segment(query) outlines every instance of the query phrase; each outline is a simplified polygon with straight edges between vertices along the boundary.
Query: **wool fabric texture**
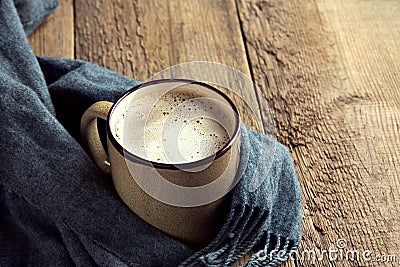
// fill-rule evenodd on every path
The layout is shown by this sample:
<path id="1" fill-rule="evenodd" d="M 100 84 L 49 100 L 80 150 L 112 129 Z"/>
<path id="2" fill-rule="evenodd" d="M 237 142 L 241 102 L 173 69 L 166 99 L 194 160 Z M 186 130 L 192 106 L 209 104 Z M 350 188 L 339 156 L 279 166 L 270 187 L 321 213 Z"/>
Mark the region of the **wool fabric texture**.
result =
<path id="1" fill-rule="evenodd" d="M 151 226 L 135 215 L 120 199 L 114 188 L 110 177 L 100 171 L 85 152 L 80 143 L 79 132 L 80 119 L 84 111 L 93 103 L 101 100 L 116 101 L 122 93 L 140 82 L 87 62 L 47 57 L 35 57 L 25 35 L 33 31 L 57 6 L 57 1 L 41 0 L 0 0 L 0 129 L 1 142 L 0 157 L 1 161 L 0 176 L 0 266 L 67 266 L 71 265 L 86 266 L 230 266 L 250 251 L 254 251 L 246 266 L 275 266 L 288 259 L 291 252 L 295 251 L 301 239 L 301 192 L 291 155 L 285 147 L 267 136 L 248 129 L 242 124 L 241 151 L 242 155 L 240 164 L 243 177 L 228 196 L 229 210 L 226 220 L 215 240 L 202 249 L 195 251 Z M 252 187 L 255 181 L 261 181 L 256 189 Z"/>

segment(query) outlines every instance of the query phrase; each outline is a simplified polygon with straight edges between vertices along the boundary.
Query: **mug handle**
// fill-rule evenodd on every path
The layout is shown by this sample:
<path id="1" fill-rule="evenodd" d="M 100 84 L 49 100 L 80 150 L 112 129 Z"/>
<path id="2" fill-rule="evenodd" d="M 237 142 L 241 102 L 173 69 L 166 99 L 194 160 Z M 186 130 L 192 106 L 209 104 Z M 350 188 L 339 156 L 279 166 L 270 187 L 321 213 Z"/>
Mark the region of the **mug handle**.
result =
<path id="1" fill-rule="evenodd" d="M 105 173 L 110 174 L 111 172 L 109 157 L 103 146 L 98 132 L 97 123 L 97 118 L 102 118 L 100 119 L 106 120 L 109 112 L 113 104 L 112 102 L 104 101 L 100 101 L 93 104 L 86 110 L 82 116 L 80 126 L 80 130 L 81 138 L 84 148 L 89 151 L 92 158 L 98 167 Z"/>

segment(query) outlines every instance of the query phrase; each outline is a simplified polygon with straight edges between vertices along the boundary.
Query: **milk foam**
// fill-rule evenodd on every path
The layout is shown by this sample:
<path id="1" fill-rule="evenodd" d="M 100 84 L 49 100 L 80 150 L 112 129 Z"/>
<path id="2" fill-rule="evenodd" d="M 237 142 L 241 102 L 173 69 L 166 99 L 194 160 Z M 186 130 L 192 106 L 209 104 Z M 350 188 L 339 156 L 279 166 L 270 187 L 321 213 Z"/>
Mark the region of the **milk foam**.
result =
<path id="1" fill-rule="evenodd" d="M 212 155 L 229 143 L 233 121 L 232 113 L 226 103 L 214 99 L 199 91 L 182 88 L 175 88 L 161 95 L 151 94 L 128 98 L 125 105 L 117 115 L 114 125 L 113 135 L 128 151 L 142 158 L 156 162 L 173 164 L 197 161 Z"/>

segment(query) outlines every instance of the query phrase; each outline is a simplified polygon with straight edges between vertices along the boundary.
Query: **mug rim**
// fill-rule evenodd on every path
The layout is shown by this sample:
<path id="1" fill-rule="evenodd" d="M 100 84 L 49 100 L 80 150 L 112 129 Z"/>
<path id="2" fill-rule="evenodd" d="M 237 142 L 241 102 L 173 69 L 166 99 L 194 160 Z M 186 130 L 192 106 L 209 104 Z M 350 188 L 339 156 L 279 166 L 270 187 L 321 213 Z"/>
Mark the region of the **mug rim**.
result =
<path id="1" fill-rule="evenodd" d="M 159 169 L 181 170 L 199 167 L 212 162 L 219 158 L 229 151 L 240 134 L 240 115 L 236 106 L 230 98 L 224 93 L 212 86 L 203 82 L 188 79 L 174 78 L 169 79 L 158 79 L 144 82 L 137 85 L 124 92 L 112 106 L 107 116 L 107 135 L 111 143 L 122 156 L 132 162 L 148 166 L 152 166 Z M 235 114 L 235 123 L 232 137 L 229 140 L 224 146 L 214 153 L 204 158 L 193 161 L 181 163 L 165 163 L 157 162 L 146 159 L 134 154 L 117 141 L 111 130 L 110 119 L 117 106 L 130 94 L 142 88 L 152 85 L 163 83 L 167 83 L 169 82 L 179 82 L 198 85 L 213 91 L 223 97 L 229 104 Z"/>

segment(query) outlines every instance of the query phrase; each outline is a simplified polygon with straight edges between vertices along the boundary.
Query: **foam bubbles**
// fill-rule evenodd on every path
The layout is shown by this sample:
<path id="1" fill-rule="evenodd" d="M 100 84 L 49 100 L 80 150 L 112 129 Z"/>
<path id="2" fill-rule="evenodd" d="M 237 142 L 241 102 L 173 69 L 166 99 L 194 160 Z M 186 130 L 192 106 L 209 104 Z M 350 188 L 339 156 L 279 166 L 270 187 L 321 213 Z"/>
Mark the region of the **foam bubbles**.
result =
<path id="1" fill-rule="evenodd" d="M 142 158 L 156 162 L 173 164 L 196 161 L 213 155 L 227 144 L 230 138 L 226 125 L 231 125 L 232 121 L 228 118 L 226 105 L 208 97 L 203 92 L 179 88 L 175 88 L 158 98 L 154 95 L 144 95 L 132 101 L 131 105 L 127 105 L 116 121 L 114 135 L 120 143 L 123 143 L 124 147 L 132 153 Z M 127 124 L 125 118 L 135 120 L 135 123 Z"/>

